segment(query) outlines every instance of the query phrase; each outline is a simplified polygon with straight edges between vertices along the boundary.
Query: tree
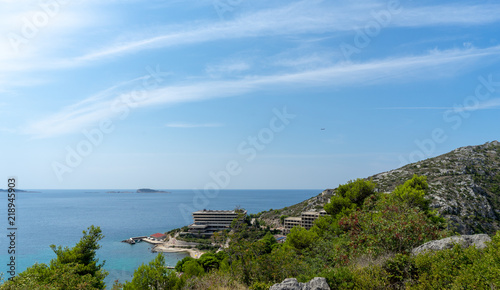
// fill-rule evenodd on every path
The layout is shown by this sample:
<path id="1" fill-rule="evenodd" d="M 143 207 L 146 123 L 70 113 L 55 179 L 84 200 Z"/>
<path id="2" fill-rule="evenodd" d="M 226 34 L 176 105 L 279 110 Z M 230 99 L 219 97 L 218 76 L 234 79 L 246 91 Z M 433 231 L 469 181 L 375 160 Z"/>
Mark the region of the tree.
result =
<path id="1" fill-rule="evenodd" d="M 190 260 L 185 263 L 184 262 L 183 269 L 184 275 L 188 276 L 186 277 L 196 276 L 200 276 L 205 273 L 204 268 L 195 260 Z"/>
<path id="2" fill-rule="evenodd" d="M 407 203 L 411 207 L 418 207 L 425 212 L 429 211 L 430 200 L 426 199 L 425 197 L 428 193 L 429 186 L 428 185 L 426 176 L 419 176 L 415 174 L 411 179 L 407 181 L 402 185 L 398 186 L 393 192 L 393 196 Z"/>
<path id="3" fill-rule="evenodd" d="M 199 258 L 198 263 L 202 266 L 203 266 L 205 272 L 208 272 L 212 269 L 218 269 L 219 267 L 219 263 L 222 262 L 218 260 L 216 256 L 212 253 L 205 253 Z"/>
<path id="4" fill-rule="evenodd" d="M 103 283 L 98 283 L 95 287 L 100 289 L 105 287 L 103 280 L 107 276 L 107 272 L 102 269 L 106 261 L 100 264 L 99 261 L 96 257 L 96 251 L 101 247 L 98 243 L 104 236 L 99 227 L 94 227 L 93 225 L 88 228 L 88 233 L 84 230 L 82 239 L 71 249 L 67 247 L 63 248 L 61 246 L 57 247 L 53 245 L 50 246 L 57 256 L 57 259 L 51 261 L 50 266 L 56 268 L 64 264 L 74 264 L 78 265 L 77 269 L 77 273 L 83 276 L 88 274 L 99 279 Z"/>
<path id="5" fill-rule="evenodd" d="M 263 249 L 264 253 L 269 254 L 270 254 L 277 244 L 276 238 L 269 232 L 267 232 L 265 236 L 259 241 L 261 241 L 263 245 Z"/>
<path id="6" fill-rule="evenodd" d="M 134 275 L 132 281 L 130 282 L 127 281 L 124 285 L 123 290 L 131 290 L 154 289 L 174 289 L 179 282 L 180 284 L 180 280 L 174 271 L 166 268 L 165 263 L 165 259 L 162 253 L 159 253 L 154 260 L 150 261 L 148 265 L 142 264 L 139 268 L 134 271 Z"/>
<path id="7" fill-rule="evenodd" d="M 65 264 L 61 265 L 57 268 L 52 268 L 45 264 L 39 264 L 37 263 L 30 267 L 13 279 L 13 281 L 8 281 L 4 284 L 0 285 L 0 289 L 63 289 L 105 289 L 94 287 L 102 281 L 88 274 L 86 275 L 81 275 L 78 273 L 79 269 L 77 264 Z"/>
<path id="8" fill-rule="evenodd" d="M 290 232 L 287 236 L 287 238 L 286 243 L 299 250 L 305 249 L 311 247 L 316 239 L 318 238 L 317 234 L 313 231 L 309 231 L 302 227 L 298 226 L 292 228 Z"/>
<path id="9" fill-rule="evenodd" d="M 105 289 L 104 279 L 108 273 L 103 269 L 104 261 L 101 265 L 96 257 L 96 252 L 101 246 L 97 243 L 104 237 L 99 227 L 92 226 L 88 228 L 88 232 L 83 231 L 83 236 L 79 242 L 72 248 L 58 246 L 51 245 L 51 247 L 58 257 L 51 260 L 49 266 L 45 264 L 36 264 L 28 268 L 12 281 L 10 281 L 2 285 L 2 289 L 38 289 L 42 288 L 53 289 Z"/>
<path id="10" fill-rule="evenodd" d="M 189 256 L 187 256 L 185 257 L 179 261 L 177 263 L 175 267 L 175 270 L 178 272 L 182 272 L 183 267 L 184 263 L 187 263 L 185 262 L 193 260 L 195 259 Z"/>
<path id="11" fill-rule="evenodd" d="M 339 186 L 336 191 L 336 195 L 332 197 L 329 203 L 325 205 L 324 209 L 328 213 L 333 216 L 348 214 L 353 210 L 357 208 L 361 208 L 363 203 L 365 199 L 371 195 L 375 194 L 375 190 L 376 184 L 370 180 L 366 180 L 358 178 L 354 181 L 350 181 L 346 184 Z"/>

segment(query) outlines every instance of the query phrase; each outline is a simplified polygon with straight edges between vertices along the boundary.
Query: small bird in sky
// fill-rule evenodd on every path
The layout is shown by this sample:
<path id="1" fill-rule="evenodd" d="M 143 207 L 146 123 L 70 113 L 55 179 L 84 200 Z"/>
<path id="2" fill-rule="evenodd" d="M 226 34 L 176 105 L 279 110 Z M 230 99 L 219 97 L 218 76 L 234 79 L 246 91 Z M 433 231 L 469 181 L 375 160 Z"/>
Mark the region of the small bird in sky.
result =
<path id="1" fill-rule="evenodd" d="M 325 130 L 325 128 L 321 128 L 321 130 Z"/>

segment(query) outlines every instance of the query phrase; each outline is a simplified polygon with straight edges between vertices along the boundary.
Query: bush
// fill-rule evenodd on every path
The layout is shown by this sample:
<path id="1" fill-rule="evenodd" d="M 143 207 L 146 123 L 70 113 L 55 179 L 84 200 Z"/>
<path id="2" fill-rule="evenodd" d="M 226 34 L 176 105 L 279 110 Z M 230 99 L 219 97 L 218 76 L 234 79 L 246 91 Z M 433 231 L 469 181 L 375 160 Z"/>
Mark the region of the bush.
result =
<path id="1" fill-rule="evenodd" d="M 205 273 L 204 268 L 199 264 L 197 260 L 190 260 L 186 262 L 183 265 L 182 269 L 184 273 L 187 277 L 195 276 L 199 276 Z"/>
<path id="2" fill-rule="evenodd" d="M 164 256 L 161 252 L 148 265 L 142 265 L 134 271 L 134 275 L 132 281 L 130 282 L 127 281 L 123 286 L 123 290 L 129 290 L 154 289 L 175 289 L 180 282 L 180 280 L 174 271 L 166 268 Z"/>
<path id="3" fill-rule="evenodd" d="M 323 272 L 318 276 L 325 277 L 329 286 L 333 289 L 354 289 L 355 285 L 355 278 L 353 272 L 347 267 L 337 267 Z"/>
<path id="4" fill-rule="evenodd" d="M 49 267 L 45 264 L 36 264 L 28 268 L 11 281 L 7 282 L 1 286 L 1 289 L 38 289 L 42 288 L 55 289 L 105 289 L 104 279 L 108 273 L 103 269 L 104 263 L 100 263 L 96 256 L 96 252 L 101 246 L 97 243 L 104 237 L 99 227 L 89 226 L 88 231 L 83 231 L 83 236 L 79 242 L 72 248 L 50 245 L 52 249 L 57 256 L 57 258 L 51 260 Z"/>
<path id="5" fill-rule="evenodd" d="M 178 261 L 175 267 L 175 270 L 178 272 L 182 272 L 182 268 L 185 262 L 186 263 L 188 261 L 194 260 L 195 259 L 189 256 L 187 256 L 182 259 L 183 260 Z"/>
<path id="6" fill-rule="evenodd" d="M 404 288 L 405 284 L 409 283 L 413 284 L 414 280 L 416 280 L 418 276 L 417 266 L 416 266 L 415 262 L 411 256 L 407 255 L 400 254 L 396 254 L 393 258 L 388 260 L 384 263 L 383 268 L 386 273 L 388 281 L 391 287 L 400 288 Z"/>
<path id="7" fill-rule="evenodd" d="M 343 211 L 352 209 L 361 208 L 364 200 L 369 196 L 375 194 L 374 190 L 377 185 L 370 180 L 368 181 L 361 179 L 357 179 L 354 181 L 349 181 L 347 184 L 341 185 L 337 188 L 336 195 L 333 196 L 328 204 L 326 204 L 324 208 L 327 213 L 331 215 L 336 216 L 342 213 Z"/>
<path id="8" fill-rule="evenodd" d="M 350 245 L 353 253 L 358 254 L 364 253 L 377 255 L 384 253 L 407 253 L 415 247 L 428 241 L 444 237 L 445 233 L 427 217 L 427 215 L 418 209 L 409 207 L 405 202 L 391 200 L 386 198 L 382 198 L 377 202 L 376 211 L 371 212 L 363 211 L 357 211 L 339 220 L 339 226 L 344 232 L 344 236 L 351 241 Z"/>
<path id="9" fill-rule="evenodd" d="M 418 284 L 410 288 L 413 289 L 444 288 L 459 289 L 494 289 L 500 287 L 500 232 L 497 232 L 486 249 L 482 250 L 476 249 L 475 247 L 463 248 L 457 245 L 450 249 L 427 253 L 419 255 L 414 259 L 419 272 Z"/>
<path id="10" fill-rule="evenodd" d="M 313 231 L 309 231 L 299 226 L 295 226 L 297 227 L 292 228 L 290 232 L 287 236 L 287 238 L 286 243 L 290 245 L 296 249 L 301 250 L 306 249 L 312 246 L 315 241 L 318 237 L 316 233 Z"/>

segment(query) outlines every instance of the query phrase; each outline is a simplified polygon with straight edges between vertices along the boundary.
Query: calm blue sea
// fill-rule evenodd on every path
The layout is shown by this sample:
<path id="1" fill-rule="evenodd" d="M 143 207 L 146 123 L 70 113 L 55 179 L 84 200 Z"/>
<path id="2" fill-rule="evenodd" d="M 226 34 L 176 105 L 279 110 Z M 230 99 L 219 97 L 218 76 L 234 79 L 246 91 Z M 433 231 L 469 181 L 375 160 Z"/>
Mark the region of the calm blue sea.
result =
<path id="1" fill-rule="evenodd" d="M 130 245 L 120 241 L 133 236 L 148 235 L 159 232 L 164 232 L 187 225 L 192 222 L 190 214 L 191 210 L 210 209 L 230 210 L 238 206 L 247 209 L 250 214 L 273 208 L 280 208 L 294 204 L 319 194 L 321 190 L 314 189 L 310 190 L 222 190 L 208 198 L 191 190 L 168 190 L 172 193 L 106 193 L 112 190 L 34 190 L 38 193 L 17 193 L 17 220 L 16 255 L 18 273 L 35 263 L 47 263 L 56 256 L 49 246 L 53 244 L 72 247 L 81 239 L 83 230 L 92 225 L 100 226 L 105 237 L 100 243 L 102 247 L 98 252 L 99 260 L 106 260 L 105 269 L 110 273 L 105 282 L 110 287 L 116 279 L 121 281 L 130 280 L 134 270 L 143 263 L 151 261 L 155 254 L 151 253 L 149 244 L 141 243 Z M 7 194 L 2 195 L 0 213 L 4 220 L 4 225 L 0 229 L 2 236 L 0 248 L 0 270 L 6 279 L 7 263 L 10 256 L 7 252 Z M 169 252 L 166 256 L 167 263 L 173 266 L 187 254 Z"/>

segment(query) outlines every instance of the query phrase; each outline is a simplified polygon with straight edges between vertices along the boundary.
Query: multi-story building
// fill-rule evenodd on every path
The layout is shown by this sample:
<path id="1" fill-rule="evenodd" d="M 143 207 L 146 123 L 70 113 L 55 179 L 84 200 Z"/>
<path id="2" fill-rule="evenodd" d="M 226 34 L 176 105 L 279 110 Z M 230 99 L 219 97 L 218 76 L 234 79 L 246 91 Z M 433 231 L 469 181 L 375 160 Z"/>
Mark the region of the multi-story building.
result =
<path id="1" fill-rule="evenodd" d="M 290 230 L 295 226 L 300 226 L 308 230 L 314 225 L 314 221 L 321 216 L 327 215 L 326 211 L 323 210 L 319 212 L 302 212 L 301 217 L 293 217 L 285 218 L 284 223 L 284 229 L 283 233 L 286 234 L 290 233 Z"/>
<path id="2" fill-rule="evenodd" d="M 299 217 L 289 217 L 284 219 L 284 229 L 283 234 L 288 234 L 293 227 L 302 225 L 301 224 L 301 218 Z"/>
<path id="3" fill-rule="evenodd" d="M 204 209 L 204 210 L 197 211 L 192 213 L 194 221 L 194 223 L 188 226 L 188 232 L 196 236 L 210 236 L 215 232 L 223 230 L 230 229 L 231 224 L 234 219 L 238 218 L 239 214 L 246 215 L 246 211 L 242 210 L 208 210 Z"/>
<path id="4" fill-rule="evenodd" d="M 301 226 L 308 230 L 314 225 L 314 221 L 321 216 L 322 216 L 326 215 L 326 211 L 323 210 L 319 212 L 302 212 L 301 217 Z"/>

